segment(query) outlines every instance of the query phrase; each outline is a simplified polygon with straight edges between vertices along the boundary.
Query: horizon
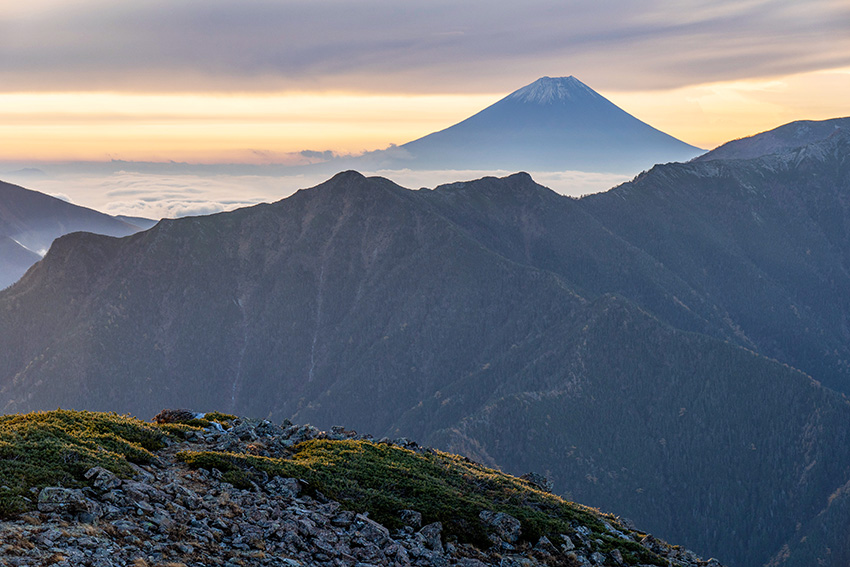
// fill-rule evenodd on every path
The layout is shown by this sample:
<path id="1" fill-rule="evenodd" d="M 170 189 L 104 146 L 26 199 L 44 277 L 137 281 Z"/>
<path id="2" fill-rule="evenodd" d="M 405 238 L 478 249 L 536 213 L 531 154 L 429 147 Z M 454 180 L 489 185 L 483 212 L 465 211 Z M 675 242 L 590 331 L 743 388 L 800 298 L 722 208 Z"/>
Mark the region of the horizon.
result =
<path id="1" fill-rule="evenodd" d="M 797 120 L 823 120 L 850 116 L 850 108 L 841 94 L 850 90 L 850 67 L 779 76 L 696 84 L 671 89 L 630 91 L 600 89 L 575 74 L 550 74 L 528 79 L 507 91 L 474 93 L 398 93 L 326 91 L 289 91 L 261 93 L 148 93 L 112 91 L 56 92 L 0 92 L 0 131 L 7 133 L 0 157 L 0 164 L 106 163 L 115 161 L 207 165 L 307 165 L 334 156 L 356 156 L 401 145 L 446 128 L 465 119 L 543 77 L 560 78 L 572 76 L 633 116 L 684 142 L 708 151 L 732 140 L 753 135 Z"/>
<path id="2" fill-rule="evenodd" d="M 0 6 L 6 63 L 0 72 L 0 178 L 112 213 L 163 216 L 220 210 L 282 197 L 325 178 L 278 172 L 274 167 L 306 165 L 337 155 L 357 155 L 404 144 L 458 123 L 541 77 L 573 76 L 636 118 L 684 142 L 705 150 L 797 120 L 820 120 L 850 115 L 845 93 L 850 92 L 850 6 L 822 0 L 799 6 L 773 0 L 745 3 L 724 1 L 708 6 L 686 3 L 674 6 L 654 0 L 610 6 L 587 2 L 565 8 L 537 0 L 520 8 L 508 3 L 409 3 L 402 9 L 384 0 L 371 0 L 355 5 L 329 0 L 307 4 L 254 1 L 237 5 L 221 0 L 198 4 L 157 0 L 139 5 L 116 4 L 102 0 L 34 0 L 24 5 Z M 576 182 L 582 172 L 568 171 L 551 188 L 571 196 L 601 191 L 630 178 L 622 175 Z M 469 171 L 427 176 L 390 172 L 401 185 L 428 186 L 489 172 Z M 101 166 L 118 162 L 204 166 L 192 171 L 103 171 Z M 191 197 L 190 190 L 214 186 L 204 197 Z M 37 177 L 25 168 L 43 169 L 47 175 Z M 110 190 L 133 198 L 117 200 Z"/>

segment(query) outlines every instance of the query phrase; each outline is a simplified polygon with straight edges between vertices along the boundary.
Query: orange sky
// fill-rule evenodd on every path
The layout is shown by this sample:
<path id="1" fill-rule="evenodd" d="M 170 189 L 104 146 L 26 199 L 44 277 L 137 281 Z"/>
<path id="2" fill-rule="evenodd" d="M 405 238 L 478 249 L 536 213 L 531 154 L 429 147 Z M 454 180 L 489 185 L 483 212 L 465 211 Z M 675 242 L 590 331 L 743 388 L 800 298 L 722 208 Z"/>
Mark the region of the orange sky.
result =
<path id="1" fill-rule="evenodd" d="M 821 119 L 850 115 L 850 4 L 845 0 L 716 0 L 707 3 L 694 0 L 578 0 L 574 2 L 485 0 L 406 0 L 324 0 L 282 2 L 263 0 L 152 0 L 119 3 L 112 0 L 31 0 L 0 3 L 0 161 L 104 160 L 270 163 L 292 162 L 304 150 L 356 153 L 404 143 L 451 125 L 542 76 L 574 76 L 638 118 L 686 142 L 706 148 L 799 119 Z"/>
<path id="2" fill-rule="evenodd" d="M 508 93 L 403 95 L 351 93 L 201 94 L 133 94 L 109 92 L 41 92 L 33 93 L 0 93 L 0 153 L 4 161 L 110 160 L 145 161 L 184 161 L 196 163 L 285 163 L 304 158 L 294 154 L 304 150 L 356 153 L 404 143 L 458 122 L 501 98 Z M 713 83 L 668 90 L 636 92 L 602 91 L 613 102 L 644 121 L 693 145 L 709 149 L 729 140 L 763 131 L 796 119 L 822 119 L 850 115 L 850 68 L 794 75 Z"/>

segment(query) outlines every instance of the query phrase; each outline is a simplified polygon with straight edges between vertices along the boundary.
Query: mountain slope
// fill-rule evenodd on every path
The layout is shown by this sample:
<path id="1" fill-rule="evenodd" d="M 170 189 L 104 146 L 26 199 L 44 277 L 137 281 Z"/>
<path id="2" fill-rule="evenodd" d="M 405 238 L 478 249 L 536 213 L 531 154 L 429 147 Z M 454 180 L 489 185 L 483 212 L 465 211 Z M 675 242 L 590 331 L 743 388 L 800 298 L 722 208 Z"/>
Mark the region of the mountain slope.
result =
<path id="1" fill-rule="evenodd" d="M 21 247 L 28 250 L 29 254 L 16 250 L 7 241 L 0 249 L 0 290 L 15 281 L 47 251 L 54 239 L 64 234 L 77 231 L 85 231 L 114 236 L 124 236 L 142 230 L 137 226 L 85 207 L 81 207 L 36 191 L 32 191 L 12 184 L 0 182 L 0 238 L 12 239 Z"/>
<path id="2" fill-rule="evenodd" d="M 676 330 L 663 322 L 729 339 L 740 325 L 718 309 L 712 286 L 726 281 L 721 270 L 702 283 L 643 239 L 633 223 L 655 223 L 670 210 L 658 205 L 690 195 L 687 182 L 717 179 L 700 174 L 706 163 L 659 167 L 611 198 L 645 208 L 612 208 L 610 218 L 588 201 L 559 197 L 522 174 L 411 192 L 385 180 L 348 172 L 277 203 L 206 217 L 163 221 L 147 232 L 120 239 L 77 233 L 58 239 L 42 263 L 0 296 L 0 342 L 8 356 L 0 359 L 0 385 L 7 412 L 59 406 L 151 414 L 165 406 L 218 407 L 279 419 L 290 417 L 328 427 L 341 421 L 362 430 L 431 440 L 517 473 L 545 469 L 564 494 L 620 513 L 734 565 L 762 565 L 794 534 L 796 523 L 815 519 L 831 493 L 850 478 L 850 450 L 842 426 L 850 417 L 847 401 L 795 370 L 721 341 Z M 611 220 L 636 211 L 648 213 L 620 226 Z M 716 241 L 678 237 L 682 249 Z M 760 173 L 774 187 L 769 168 Z M 689 171 L 678 178 L 664 172 Z"/>
<path id="3" fill-rule="evenodd" d="M 760 565 L 794 533 L 799 521 L 813 518 L 848 473 L 844 420 L 848 419 L 848 402 L 800 374 L 723 343 L 661 327 L 641 312 L 609 297 L 595 303 L 583 326 L 553 328 L 534 345 L 524 345 L 523 359 L 529 362 L 519 375 L 532 378 L 508 383 L 481 372 L 443 393 L 440 400 L 429 400 L 419 413 L 448 426 L 430 436 L 428 441 L 491 463 L 510 464 L 510 471 L 539 470 L 556 480 L 556 491 L 640 521 L 656 533 L 683 537 L 695 550 L 715 549 L 718 556 L 731 565 Z M 437 403 L 463 394 L 482 397 L 481 409 L 459 419 Z M 409 415 L 410 421 L 422 420 L 422 415 Z"/>
<path id="4" fill-rule="evenodd" d="M 480 246 L 423 203 L 419 195 L 382 180 L 347 172 L 312 190 L 303 191 L 282 202 L 210 217 L 164 221 L 152 230 L 120 241 L 80 233 L 60 238 L 41 266 L 8 291 L 7 299 L 18 307 L 1 333 L 15 345 L 1 372 L 18 377 L 2 386 L 10 399 L 29 389 L 28 379 L 45 372 L 54 376 L 49 389 L 40 389 L 48 405 L 74 399 L 150 413 L 177 396 L 199 406 L 249 408 L 254 414 L 286 416 L 309 410 L 329 390 L 347 403 L 349 414 L 360 415 L 373 404 L 373 391 L 344 384 L 348 377 L 369 374 L 379 390 L 393 389 L 398 380 L 413 380 L 421 385 L 400 390 L 395 406 L 415 405 L 424 393 L 439 390 L 443 382 L 474 367 L 476 360 L 509 338 L 513 328 L 531 326 L 539 310 L 567 316 L 582 301 L 550 275 L 518 266 Z M 38 370 L 20 372 L 20 365 L 39 355 L 46 343 L 36 337 L 43 334 L 66 344 Z M 373 431 L 385 430 L 394 417 L 390 412 L 374 416 Z M 50 315 L 54 333 L 47 333 L 37 314 Z M 120 387 L 114 383 L 114 368 L 123 368 L 126 382 Z M 145 391 L 145 407 L 138 409 L 138 390 Z M 456 311 L 457 320 L 446 326 L 445 315 Z M 47 283 L 55 292 L 47 299 L 41 289 Z M 90 288 L 101 290 L 97 299 L 84 291 Z M 428 343 L 413 340 L 422 335 L 430 337 Z M 463 313 L 477 314 L 465 323 Z M 494 339 L 502 328 L 506 338 Z M 139 337 L 139 327 L 151 329 Z"/>
<path id="5" fill-rule="evenodd" d="M 7 236 L 0 235 L 0 266 L 2 266 L 2 270 L 0 270 L 0 289 L 7 287 L 13 283 L 32 265 L 36 262 L 41 259 L 41 256 L 23 246 L 13 239 Z"/>
<path id="6" fill-rule="evenodd" d="M 813 121 L 805 120 L 792 122 L 762 133 L 728 142 L 709 152 L 697 157 L 694 161 L 708 161 L 720 159 L 751 159 L 777 153 L 784 153 L 808 145 L 824 141 L 841 129 L 846 130 L 850 129 L 850 118 L 838 118 L 820 121 Z"/>
<path id="7" fill-rule="evenodd" d="M 846 361 L 850 359 L 850 223 L 850 131 L 840 130 L 825 141 L 800 148 L 751 160 L 723 160 L 659 166 L 642 176 L 607 193 L 582 198 L 580 205 L 611 231 L 675 273 L 693 292 L 675 297 L 682 306 L 702 314 L 706 303 L 715 316 L 703 326 L 689 326 L 667 319 L 678 326 L 730 340 L 805 371 L 832 388 L 850 394 L 850 375 Z M 612 292 L 622 292 L 655 314 L 665 314 L 656 305 L 621 288 L 608 288 Z"/>
<path id="8" fill-rule="evenodd" d="M 704 151 L 680 141 L 650 126 L 627 113 L 572 76 L 556 78 L 544 77 L 518 90 L 460 123 L 389 150 L 374 152 L 354 160 L 330 162 L 332 166 L 371 170 L 388 169 L 441 170 L 445 169 L 472 170 L 584 171 L 633 174 L 659 163 L 688 160 Z"/>
<path id="9" fill-rule="evenodd" d="M 617 518 L 558 498 L 532 483 L 405 440 L 377 442 L 340 427 L 330 431 L 215 413 L 175 423 L 146 423 L 127 416 L 60 410 L 0 418 L 5 459 L 0 467 L 0 480 L 5 488 L 0 498 L 0 539 L 5 563 L 19 565 L 64 563 L 84 566 L 104 564 L 103 557 L 126 566 L 156 560 L 158 564 L 249 565 L 438 565 L 547 567 L 610 564 L 721 567 L 717 560 L 703 561 L 690 551 L 670 545 L 622 524 Z M 28 514 L 7 519 L 23 509 Z"/>

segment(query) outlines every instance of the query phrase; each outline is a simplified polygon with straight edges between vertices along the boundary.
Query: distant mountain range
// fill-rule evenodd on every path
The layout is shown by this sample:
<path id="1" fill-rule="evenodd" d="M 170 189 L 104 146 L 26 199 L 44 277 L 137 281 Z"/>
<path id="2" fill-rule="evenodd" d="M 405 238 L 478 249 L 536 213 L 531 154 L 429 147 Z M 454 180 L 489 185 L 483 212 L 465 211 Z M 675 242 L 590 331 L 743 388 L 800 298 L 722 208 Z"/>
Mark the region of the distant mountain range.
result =
<path id="1" fill-rule="evenodd" d="M 84 231 L 113 236 L 125 236 L 143 230 L 141 226 L 127 220 L 117 218 L 83 207 L 75 205 L 54 197 L 7 183 L 0 182 L 0 289 L 7 287 L 19 279 L 48 249 L 55 238 L 71 232 Z M 132 219 L 141 222 L 145 219 Z"/>
<path id="2" fill-rule="evenodd" d="M 844 533 L 850 515 L 845 486 L 850 479 L 850 377 L 848 373 L 850 133 L 839 121 L 816 124 L 822 133 L 796 149 L 763 140 L 778 137 L 774 131 L 740 143 L 747 158 L 709 156 L 693 162 L 661 165 L 610 192 L 577 200 L 557 195 L 522 173 L 410 192 L 387 180 L 348 172 L 279 202 L 210 216 L 163 221 L 148 231 L 119 239 L 76 232 L 57 239 L 42 262 L 0 296 L 0 388 L 7 412 L 64 407 L 113 410 L 147 416 L 174 405 L 313 423 L 324 428 L 342 422 L 366 431 L 419 439 L 519 473 L 534 469 L 549 475 L 560 493 L 632 518 L 655 533 L 736 566 L 841 564 L 850 552 Z"/>
<path id="3" fill-rule="evenodd" d="M 705 152 L 650 126 L 624 111 L 574 77 L 544 77 L 512 93 L 489 107 L 453 126 L 399 146 L 353 158 L 333 160 L 318 167 L 325 169 L 347 167 L 372 171 L 381 169 L 446 170 L 578 171 L 635 174 L 658 163 L 688 160 Z"/>
<path id="4" fill-rule="evenodd" d="M 487 170 L 578 171 L 634 174 L 657 163 L 690 159 L 704 151 L 678 140 L 636 119 L 573 77 L 550 78 L 543 77 L 456 125 L 403 145 L 353 158 L 339 158 L 304 168 L 277 168 L 279 174 L 301 170 L 334 173 L 342 169 Z M 123 236 L 152 227 L 156 221 L 131 217 L 113 217 L 17 186 L 0 182 L 0 289 L 9 286 L 43 255 L 57 236 L 76 231 L 85 231 L 114 236 Z M 218 172 L 226 166 L 192 166 L 188 164 L 151 164 L 116 162 L 111 166 L 102 164 L 94 168 L 129 167 L 147 170 Z M 40 170 L 30 168 L 14 172 L 37 180 L 46 174 Z"/>

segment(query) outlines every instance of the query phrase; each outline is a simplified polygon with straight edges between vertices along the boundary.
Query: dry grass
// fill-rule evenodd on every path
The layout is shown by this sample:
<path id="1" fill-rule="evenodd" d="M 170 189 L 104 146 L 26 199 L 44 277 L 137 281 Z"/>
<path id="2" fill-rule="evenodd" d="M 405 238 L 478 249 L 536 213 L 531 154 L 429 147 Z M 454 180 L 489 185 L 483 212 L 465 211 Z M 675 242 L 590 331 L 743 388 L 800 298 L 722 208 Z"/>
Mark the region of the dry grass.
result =
<path id="1" fill-rule="evenodd" d="M 13 547 L 21 549 L 21 554 L 26 550 L 30 550 L 35 549 L 36 545 L 28 539 L 24 537 L 19 533 L 15 533 L 12 537 L 13 541 Z"/>
<path id="2" fill-rule="evenodd" d="M 34 526 L 41 525 L 42 521 L 38 518 L 35 517 L 31 515 L 26 514 L 22 516 L 21 515 L 20 519 L 25 522 L 29 524 Z"/>

